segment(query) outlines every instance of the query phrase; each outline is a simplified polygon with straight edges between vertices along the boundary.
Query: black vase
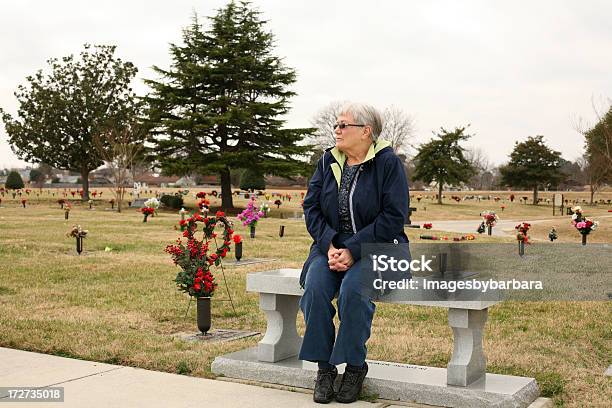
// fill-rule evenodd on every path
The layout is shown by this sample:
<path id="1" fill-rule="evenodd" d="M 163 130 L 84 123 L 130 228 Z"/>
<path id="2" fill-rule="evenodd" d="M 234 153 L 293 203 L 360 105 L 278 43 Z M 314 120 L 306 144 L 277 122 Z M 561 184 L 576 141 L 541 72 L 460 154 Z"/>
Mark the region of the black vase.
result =
<path id="1" fill-rule="evenodd" d="M 235 257 L 237 261 L 241 261 L 240 260 L 242 257 L 242 242 L 240 242 L 235 244 Z"/>
<path id="2" fill-rule="evenodd" d="M 83 238 L 79 236 L 77 236 L 76 239 L 76 247 L 77 253 L 80 255 L 82 253 L 83 249 Z"/>
<path id="3" fill-rule="evenodd" d="M 255 226 L 251 225 L 250 228 L 250 236 L 251 238 L 255 238 Z"/>
<path id="4" fill-rule="evenodd" d="M 582 245 L 586 245 L 587 243 L 587 234 L 582 234 Z"/>
<path id="5" fill-rule="evenodd" d="M 523 256 L 525 252 L 525 242 L 521 240 L 521 241 L 518 242 L 518 251 L 520 256 Z"/>
<path id="6" fill-rule="evenodd" d="M 493 229 L 492 225 L 488 225 L 487 232 L 490 237 L 492 234 L 492 227 Z"/>
<path id="7" fill-rule="evenodd" d="M 197 297 L 197 322 L 198 328 L 203 334 L 207 334 L 211 327 L 211 297 Z"/>

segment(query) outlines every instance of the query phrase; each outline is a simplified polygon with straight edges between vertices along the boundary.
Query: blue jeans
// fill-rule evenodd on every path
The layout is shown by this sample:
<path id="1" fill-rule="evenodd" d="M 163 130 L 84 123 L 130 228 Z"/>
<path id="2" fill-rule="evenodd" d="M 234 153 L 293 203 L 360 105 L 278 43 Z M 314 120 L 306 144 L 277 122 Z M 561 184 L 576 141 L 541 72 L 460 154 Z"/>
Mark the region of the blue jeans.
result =
<path id="1" fill-rule="evenodd" d="M 304 288 L 304 294 L 300 301 L 300 306 L 305 318 L 306 328 L 302 346 L 298 358 L 302 360 L 328 362 L 333 365 L 345 363 L 355 366 L 362 366 L 365 361 L 367 352 L 366 343 L 370 336 L 372 319 L 375 311 L 375 304 L 365 295 L 363 290 L 364 280 L 360 278 L 361 261 L 357 261 L 354 265 L 345 272 L 337 272 L 329 269 L 327 255 L 319 254 L 312 262 L 307 272 Z M 337 339 L 335 335 L 335 326 L 333 320 L 336 310 L 331 302 L 338 292 L 337 304 L 340 322 Z"/>

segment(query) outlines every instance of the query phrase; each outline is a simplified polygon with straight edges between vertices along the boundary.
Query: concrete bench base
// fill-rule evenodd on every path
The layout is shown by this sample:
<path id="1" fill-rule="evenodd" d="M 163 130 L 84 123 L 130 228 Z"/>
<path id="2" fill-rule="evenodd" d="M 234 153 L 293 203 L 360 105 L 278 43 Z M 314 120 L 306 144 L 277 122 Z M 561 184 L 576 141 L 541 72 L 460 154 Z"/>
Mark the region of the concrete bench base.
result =
<path id="1" fill-rule="evenodd" d="M 491 374 L 487 373 L 485 377 L 465 387 L 447 385 L 447 369 L 368 360 L 369 371 L 364 383 L 365 392 L 369 394 L 377 394 L 379 398 L 448 407 L 491 408 L 495 407 L 502 408 L 528 407 L 540 394 L 535 379 L 531 378 Z M 301 361 L 294 357 L 275 362 L 263 362 L 258 360 L 256 347 L 216 357 L 212 365 L 213 373 L 229 377 L 313 389 L 317 366 L 313 363 Z M 339 366 L 339 371 L 343 372 L 343 366 Z"/>

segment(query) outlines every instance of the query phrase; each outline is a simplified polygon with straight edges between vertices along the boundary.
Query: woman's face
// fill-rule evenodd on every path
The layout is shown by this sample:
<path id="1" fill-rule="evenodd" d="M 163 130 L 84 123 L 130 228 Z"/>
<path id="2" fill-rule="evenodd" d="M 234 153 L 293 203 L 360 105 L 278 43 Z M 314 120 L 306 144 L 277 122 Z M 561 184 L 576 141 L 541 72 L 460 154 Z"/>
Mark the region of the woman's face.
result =
<path id="1" fill-rule="evenodd" d="M 363 142 L 364 133 L 366 128 L 363 124 L 355 122 L 351 114 L 342 114 L 337 117 L 335 129 L 336 146 L 339 150 L 344 151 L 349 150 L 357 146 Z M 340 127 L 345 125 L 350 125 L 343 128 Z"/>

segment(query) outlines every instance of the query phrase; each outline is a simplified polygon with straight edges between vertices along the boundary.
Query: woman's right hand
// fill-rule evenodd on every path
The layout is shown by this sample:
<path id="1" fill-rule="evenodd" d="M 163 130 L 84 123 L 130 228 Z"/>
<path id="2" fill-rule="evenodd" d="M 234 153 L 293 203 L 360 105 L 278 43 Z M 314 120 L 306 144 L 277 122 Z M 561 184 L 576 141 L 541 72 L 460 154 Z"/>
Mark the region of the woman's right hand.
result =
<path id="1" fill-rule="evenodd" d="M 348 269 L 348 265 L 341 263 L 338 259 L 343 251 L 334 247 L 333 243 L 331 242 L 327 253 L 328 257 L 328 265 L 330 270 L 338 272 L 343 272 Z"/>

